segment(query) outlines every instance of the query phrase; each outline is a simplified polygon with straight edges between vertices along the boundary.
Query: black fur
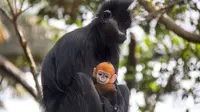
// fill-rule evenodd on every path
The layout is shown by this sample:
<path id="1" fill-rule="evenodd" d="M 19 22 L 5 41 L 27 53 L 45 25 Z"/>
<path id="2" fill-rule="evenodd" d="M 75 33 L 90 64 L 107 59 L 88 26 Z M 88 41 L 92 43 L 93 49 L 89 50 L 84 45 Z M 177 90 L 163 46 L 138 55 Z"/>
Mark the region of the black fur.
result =
<path id="1" fill-rule="evenodd" d="M 105 61 L 110 61 L 114 66 L 117 71 L 119 60 L 119 44 L 123 43 L 126 38 L 125 31 L 131 23 L 130 15 L 127 9 L 131 2 L 124 2 L 117 3 L 119 2 L 108 2 L 104 3 L 97 13 L 96 18 L 88 25 L 84 27 L 75 30 L 71 32 L 64 35 L 47 54 L 43 63 L 42 72 L 43 99 L 44 106 L 47 112 L 102 112 L 102 106 L 98 95 L 95 89 L 93 84 L 88 77 L 83 75 L 84 73 L 91 77 L 93 68 L 99 63 Z M 118 96 L 119 101 L 118 103 L 121 111 L 124 112 L 125 104 L 123 95 L 119 89 Z M 79 71 L 83 74 L 78 74 Z M 110 106 L 105 108 L 111 108 Z"/>
<path id="2" fill-rule="evenodd" d="M 117 22 L 120 29 L 120 31 L 123 31 L 121 32 L 126 33 L 126 29 L 130 27 L 131 19 L 131 14 L 128 10 L 127 12 L 127 9 L 133 1 L 134 0 L 110 0 L 109 2 L 105 2 L 101 5 L 100 6 L 97 11 L 96 14 L 97 16 L 102 14 L 105 10 L 110 10 L 113 15 L 113 17 Z"/>

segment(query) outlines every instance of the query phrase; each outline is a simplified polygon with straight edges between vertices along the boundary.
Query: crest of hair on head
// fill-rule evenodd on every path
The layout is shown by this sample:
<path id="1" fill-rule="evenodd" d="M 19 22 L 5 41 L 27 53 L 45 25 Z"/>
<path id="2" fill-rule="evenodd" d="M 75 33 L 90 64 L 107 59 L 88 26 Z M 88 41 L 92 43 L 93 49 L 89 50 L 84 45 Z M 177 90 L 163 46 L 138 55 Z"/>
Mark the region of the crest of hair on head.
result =
<path id="1" fill-rule="evenodd" d="M 99 64 L 98 64 L 96 68 L 97 72 L 99 70 L 101 70 L 105 72 L 112 74 L 111 75 L 115 74 L 115 69 L 113 65 L 109 62 L 103 62 Z"/>

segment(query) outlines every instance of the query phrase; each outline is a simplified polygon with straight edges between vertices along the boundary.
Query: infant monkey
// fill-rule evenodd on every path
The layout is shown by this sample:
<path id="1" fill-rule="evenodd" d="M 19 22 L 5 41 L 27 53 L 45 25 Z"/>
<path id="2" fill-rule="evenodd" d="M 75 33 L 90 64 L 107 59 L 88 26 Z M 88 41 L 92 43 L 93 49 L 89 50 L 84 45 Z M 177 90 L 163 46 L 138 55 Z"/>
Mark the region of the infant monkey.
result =
<path id="1" fill-rule="evenodd" d="M 116 90 L 115 83 L 114 83 L 117 77 L 116 73 L 115 75 L 115 70 L 113 65 L 111 63 L 107 62 L 103 62 L 99 64 L 95 67 L 97 68 L 94 68 L 93 72 L 94 82 L 96 89 L 98 93 L 106 98 L 110 101 L 112 105 L 114 105 L 116 101 Z"/>

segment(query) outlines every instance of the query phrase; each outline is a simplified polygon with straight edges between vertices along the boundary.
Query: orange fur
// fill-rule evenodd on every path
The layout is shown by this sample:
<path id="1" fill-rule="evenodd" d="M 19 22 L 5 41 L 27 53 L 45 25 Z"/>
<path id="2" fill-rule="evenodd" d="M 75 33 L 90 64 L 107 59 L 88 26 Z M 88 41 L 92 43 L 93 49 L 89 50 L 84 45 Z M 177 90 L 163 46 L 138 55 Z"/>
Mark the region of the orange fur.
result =
<path id="1" fill-rule="evenodd" d="M 103 93 L 112 92 L 116 92 L 115 84 L 95 84 L 95 86 L 98 92 Z"/>
<path id="2" fill-rule="evenodd" d="M 110 74 L 111 75 L 115 74 L 115 70 L 113 65 L 111 63 L 107 62 L 104 62 L 100 63 L 98 66 L 97 64 L 96 71 L 97 71 L 101 70 Z"/>
<path id="3" fill-rule="evenodd" d="M 99 84 L 98 81 L 96 85 L 95 83 L 95 86 L 98 92 L 102 93 L 111 92 L 111 91 L 115 92 L 116 90 L 114 82 L 115 82 L 116 78 L 115 69 L 113 65 L 111 63 L 107 62 L 103 62 L 99 64 L 95 67 L 97 68 L 94 68 L 93 74 L 95 78 L 97 78 L 96 75 L 98 71 L 102 71 L 105 72 L 111 76 L 108 83 L 106 84 Z"/>
<path id="4" fill-rule="evenodd" d="M 115 69 L 113 65 L 109 62 L 103 62 L 99 64 L 96 66 L 96 69 L 95 67 L 93 73 L 95 77 L 98 70 L 99 72 L 100 70 L 104 72 L 105 72 L 111 76 L 110 81 L 109 79 L 109 83 L 114 83 L 114 82 L 116 79 Z"/>

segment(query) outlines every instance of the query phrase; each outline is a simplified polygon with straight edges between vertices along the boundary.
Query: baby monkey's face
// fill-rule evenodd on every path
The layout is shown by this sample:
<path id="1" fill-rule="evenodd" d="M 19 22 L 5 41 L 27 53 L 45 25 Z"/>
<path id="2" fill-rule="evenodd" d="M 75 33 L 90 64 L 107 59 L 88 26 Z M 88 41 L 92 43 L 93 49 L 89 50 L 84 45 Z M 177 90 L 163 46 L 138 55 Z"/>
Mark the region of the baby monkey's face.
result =
<path id="1" fill-rule="evenodd" d="M 109 82 L 111 75 L 108 73 L 107 73 L 104 71 L 99 70 L 98 72 L 97 70 L 96 79 L 99 84 L 107 84 Z"/>

